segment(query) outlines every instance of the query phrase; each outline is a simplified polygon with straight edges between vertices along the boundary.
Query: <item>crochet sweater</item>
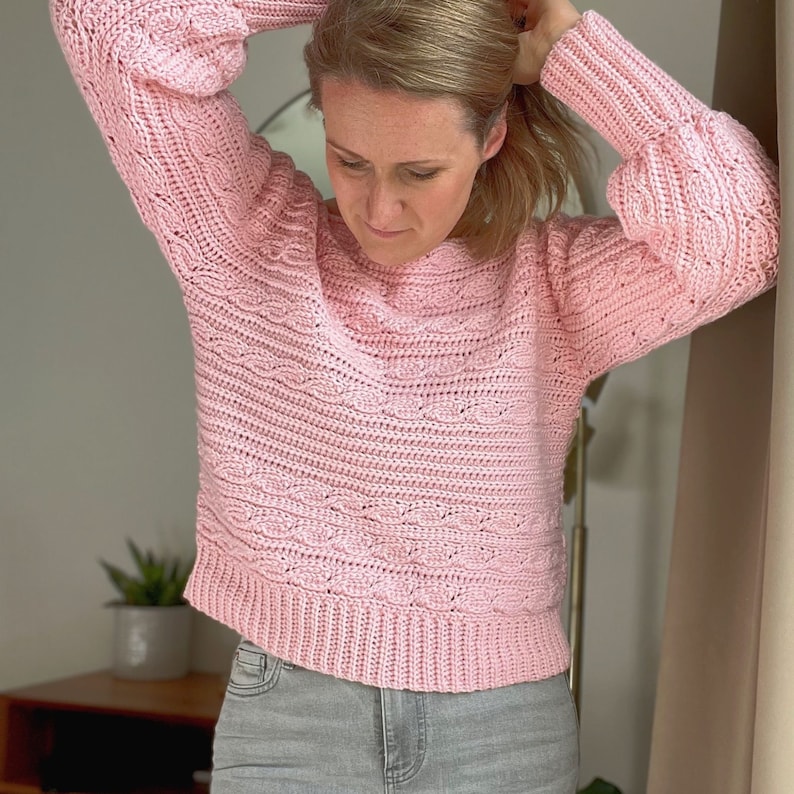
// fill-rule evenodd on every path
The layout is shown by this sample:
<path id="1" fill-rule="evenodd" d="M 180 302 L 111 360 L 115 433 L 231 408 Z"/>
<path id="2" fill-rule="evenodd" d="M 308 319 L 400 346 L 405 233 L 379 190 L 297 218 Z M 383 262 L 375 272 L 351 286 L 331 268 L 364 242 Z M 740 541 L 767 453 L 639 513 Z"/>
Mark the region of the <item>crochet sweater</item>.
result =
<path id="1" fill-rule="evenodd" d="M 555 45 L 542 71 L 542 84 L 599 131 L 624 159 L 609 181 L 608 197 L 618 217 L 531 221 L 511 252 L 490 261 L 473 261 L 462 242 L 450 239 L 419 260 L 388 268 L 368 260 L 341 219 L 330 215 L 310 180 L 250 129 L 228 87 L 244 68 L 246 37 L 265 29 L 309 22 L 324 10 L 320 0 L 51 0 L 53 21 L 71 68 L 144 222 L 151 228 L 181 286 L 194 344 L 200 473 L 197 507 L 197 560 L 186 592 L 191 604 L 273 653 L 307 668 L 374 685 L 425 691 L 471 691 L 553 676 L 567 668 L 569 653 L 559 614 L 566 581 L 566 551 L 561 527 L 562 473 L 583 390 L 594 377 L 726 313 L 771 286 L 775 275 L 779 229 L 775 170 L 751 135 L 732 118 L 709 110 L 619 36 L 609 23 L 591 11 Z"/>

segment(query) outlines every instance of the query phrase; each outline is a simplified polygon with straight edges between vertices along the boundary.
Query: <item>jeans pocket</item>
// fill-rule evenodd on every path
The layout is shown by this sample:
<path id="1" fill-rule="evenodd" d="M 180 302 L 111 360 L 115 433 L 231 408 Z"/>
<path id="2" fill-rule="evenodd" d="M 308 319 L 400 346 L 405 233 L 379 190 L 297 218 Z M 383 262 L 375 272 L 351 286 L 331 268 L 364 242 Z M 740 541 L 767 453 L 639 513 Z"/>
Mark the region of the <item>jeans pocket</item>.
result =
<path id="1" fill-rule="evenodd" d="M 247 697 L 261 694 L 273 688 L 278 681 L 282 663 L 280 659 L 266 652 L 262 648 L 247 640 L 242 639 L 237 648 L 232 663 L 227 688 L 227 693 Z"/>

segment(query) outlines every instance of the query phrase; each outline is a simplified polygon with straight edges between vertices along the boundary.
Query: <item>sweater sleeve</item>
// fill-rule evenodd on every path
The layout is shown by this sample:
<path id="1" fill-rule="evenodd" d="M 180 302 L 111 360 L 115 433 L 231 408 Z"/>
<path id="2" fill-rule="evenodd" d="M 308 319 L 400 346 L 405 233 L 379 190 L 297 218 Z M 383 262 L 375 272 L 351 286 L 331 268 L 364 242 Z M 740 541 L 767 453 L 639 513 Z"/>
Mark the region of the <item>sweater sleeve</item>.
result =
<path id="1" fill-rule="evenodd" d="M 289 175 L 274 173 L 272 151 L 262 139 L 252 135 L 236 101 L 227 88 L 242 73 L 246 58 L 246 38 L 259 31 L 311 22 L 323 12 L 326 0 L 49 0 L 54 29 L 78 85 L 100 129 L 111 156 L 145 224 L 153 231 L 168 261 L 183 279 L 211 251 L 234 250 L 241 226 L 256 205 L 275 218 L 279 189 L 283 194 Z"/>
<path id="2" fill-rule="evenodd" d="M 721 316 L 772 286 L 776 276 L 779 236 L 779 201 L 776 169 L 753 136 L 729 115 L 711 111 L 624 40 L 606 20 L 590 12 L 554 46 L 542 75 L 542 85 L 578 113 L 616 149 L 623 161 L 609 179 L 607 197 L 618 218 L 552 219 L 543 230 L 549 281 L 566 332 L 587 381 Z"/>

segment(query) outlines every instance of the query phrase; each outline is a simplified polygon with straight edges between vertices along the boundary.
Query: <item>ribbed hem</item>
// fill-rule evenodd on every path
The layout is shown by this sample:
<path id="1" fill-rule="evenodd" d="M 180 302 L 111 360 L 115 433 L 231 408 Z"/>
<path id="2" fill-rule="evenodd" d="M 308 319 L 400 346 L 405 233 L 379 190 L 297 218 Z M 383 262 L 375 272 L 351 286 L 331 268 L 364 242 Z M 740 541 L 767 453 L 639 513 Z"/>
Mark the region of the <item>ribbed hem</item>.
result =
<path id="1" fill-rule="evenodd" d="M 306 668 L 341 678 L 379 687 L 417 691 L 464 692 L 489 689 L 521 682 L 548 678 L 568 669 L 569 651 L 557 610 L 520 618 L 476 620 L 418 610 L 399 610 L 388 606 L 272 585 L 253 571 L 199 540 L 197 561 L 185 594 L 192 605 L 277 656 Z"/>
<path id="2" fill-rule="evenodd" d="M 708 111 L 707 107 L 621 36 L 608 21 L 595 12 L 587 11 L 577 25 L 562 36 L 552 49 L 544 65 L 541 77 L 542 86 L 575 111 L 604 137 L 624 159 L 673 124 Z"/>

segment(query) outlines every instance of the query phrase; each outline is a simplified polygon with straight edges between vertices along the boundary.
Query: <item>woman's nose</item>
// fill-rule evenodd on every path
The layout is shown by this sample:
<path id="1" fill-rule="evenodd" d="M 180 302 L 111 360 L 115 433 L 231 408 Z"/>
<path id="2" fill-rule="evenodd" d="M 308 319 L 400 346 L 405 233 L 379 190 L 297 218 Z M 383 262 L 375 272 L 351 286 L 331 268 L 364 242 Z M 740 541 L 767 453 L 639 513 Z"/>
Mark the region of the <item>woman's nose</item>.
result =
<path id="1" fill-rule="evenodd" d="M 367 220 L 370 225 L 381 231 L 399 231 L 393 226 L 400 216 L 404 206 L 398 190 L 385 180 L 374 179 L 368 194 L 367 207 L 368 216 Z"/>

